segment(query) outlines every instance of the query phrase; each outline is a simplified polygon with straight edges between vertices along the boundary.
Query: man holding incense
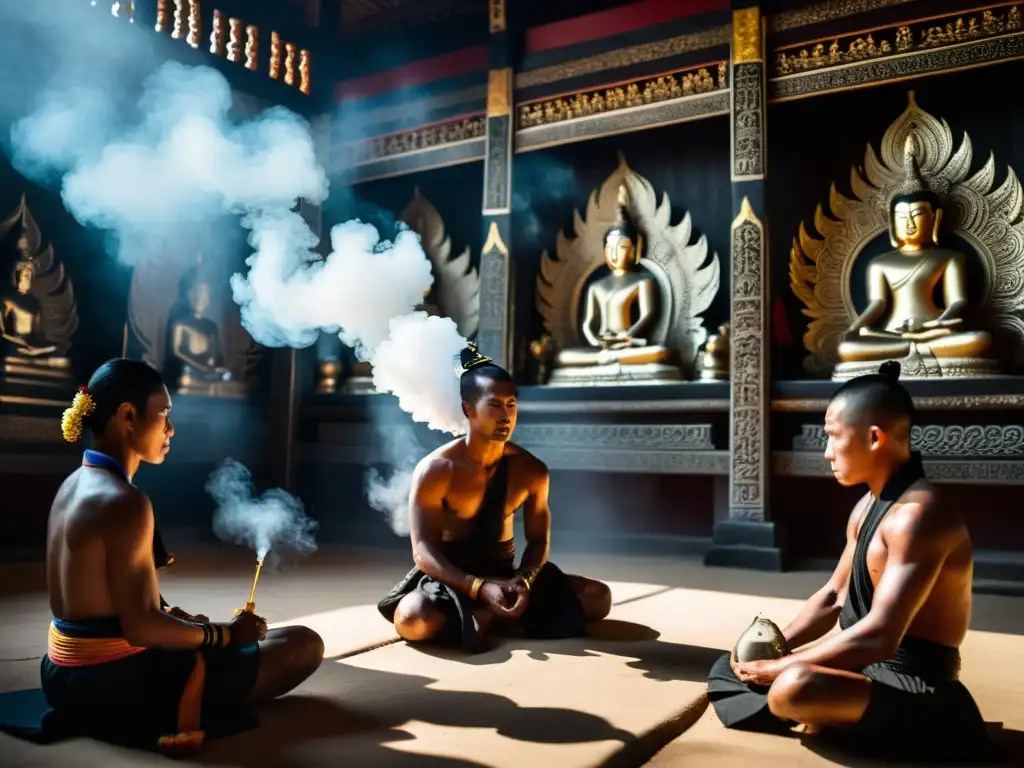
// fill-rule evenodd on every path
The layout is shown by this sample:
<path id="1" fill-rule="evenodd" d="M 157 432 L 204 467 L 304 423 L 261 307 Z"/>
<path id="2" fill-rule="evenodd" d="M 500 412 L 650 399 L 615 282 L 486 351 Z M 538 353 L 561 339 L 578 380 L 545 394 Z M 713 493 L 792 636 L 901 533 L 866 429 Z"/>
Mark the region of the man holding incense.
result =
<path id="1" fill-rule="evenodd" d="M 63 482 L 52 505 L 48 522 L 46 566 L 52 618 L 47 652 L 41 663 L 42 692 L 18 692 L 0 697 L 0 727 L 22 736 L 47 741 L 78 734 L 126 745 L 176 753 L 200 747 L 205 736 L 223 735 L 253 726 L 250 706 L 284 694 L 309 677 L 321 664 L 324 648 L 321 637 L 303 626 L 268 631 L 265 621 L 250 611 L 242 611 L 229 623 L 212 623 L 166 607 L 158 589 L 157 566 L 167 563 L 149 498 L 131 483 L 140 463 L 161 464 L 169 451 L 175 431 L 170 417 L 171 399 L 158 372 L 144 363 L 116 358 L 100 366 L 63 416 L 62 429 L 66 441 L 77 442 L 85 428 L 92 431 L 94 449 L 85 451 L 82 465 Z"/>
<path id="2" fill-rule="evenodd" d="M 511 376 L 471 346 L 462 352 L 458 367 L 462 410 L 468 421 L 468 434 L 427 455 L 416 468 L 410 500 L 411 536 L 415 566 L 378 606 L 384 617 L 393 622 L 399 635 L 409 642 L 439 641 L 456 643 L 472 653 L 481 649 L 481 640 L 488 631 L 508 628 L 530 637 L 555 639 L 582 635 L 586 623 L 603 619 L 611 609 L 611 592 L 604 583 L 564 573 L 548 559 L 550 541 L 549 472 L 543 462 L 510 441 L 516 423 L 517 389 Z M 513 515 L 521 506 L 527 545 L 518 569 L 514 565 Z"/>

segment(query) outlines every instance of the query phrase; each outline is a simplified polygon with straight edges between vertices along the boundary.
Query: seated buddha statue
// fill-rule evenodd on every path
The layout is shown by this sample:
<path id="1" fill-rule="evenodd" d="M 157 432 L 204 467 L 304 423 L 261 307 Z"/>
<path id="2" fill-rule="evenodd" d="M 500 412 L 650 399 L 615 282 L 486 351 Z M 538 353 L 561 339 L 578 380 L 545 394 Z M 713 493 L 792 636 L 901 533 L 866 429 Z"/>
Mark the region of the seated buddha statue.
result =
<path id="1" fill-rule="evenodd" d="M 21 259 L 15 265 L 12 276 L 12 290 L 7 291 L 3 297 L 0 315 L 0 334 L 8 347 L 5 355 L 37 359 L 51 355 L 56 351 L 57 347 L 46 338 L 42 328 L 42 306 L 40 300 L 31 293 L 35 276 L 35 265 L 31 260 Z"/>
<path id="2" fill-rule="evenodd" d="M 232 380 L 231 372 L 224 366 L 220 345 L 220 335 L 217 323 L 206 315 L 211 303 L 211 287 L 202 274 L 202 256 L 197 259 L 197 265 L 188 272 L 182 281 L 183 300 L 179 311 L 173 312 L 168 324 L 168 353 L 179 370 L 177 378 L 177 390 L 183 393 L 193 392 L 207 394 L 208 385 Z"/>
<path id="3" fill-rule="evenodd" d="M 838 349 L 839 362 L 832 378 L 845 379 L 876 369 L 880 362 L 893 359 L 903 362 L 908 376 L 924 377 L 974 375 L 999 372 L 997 363 L 988 357 L 993 340 L 986 331 L 966 328 L 967 311 L 970 306 L 967 287 L 968 263 L 963 253 L 939 246 L 939 231 L 943 213 L 938 196 L 922 180 L 917 163 L 918 143 L 914 134 L 908 136 L 904 151 L 904 181 L 889 202 L 890 238 L 893 249 L 873 258 L 867 268 L 868 305 L 848 329 Z M 940 290 L 944 307 L 938 307 L 933 296 Z"/>
<path id="4" fill-rule="evenodd" d="M 650 341 L 645 336 L 658 321 L 662 303 L 661 285 L 640 265 L 642 242 L 639 231 L 630 219 L 628 189 L 623 184 L 619 189 L 617 222 L 604 235 L 604 260 L 611 273 L 598 278 L 586 289 L 584 317 L 581 330 L 588 347 L 563 349 L 556 352 L 551 384 L 564 383 L 576 378 L 638 381 L 646 379 L 681 379 L 673 350 Z"/>

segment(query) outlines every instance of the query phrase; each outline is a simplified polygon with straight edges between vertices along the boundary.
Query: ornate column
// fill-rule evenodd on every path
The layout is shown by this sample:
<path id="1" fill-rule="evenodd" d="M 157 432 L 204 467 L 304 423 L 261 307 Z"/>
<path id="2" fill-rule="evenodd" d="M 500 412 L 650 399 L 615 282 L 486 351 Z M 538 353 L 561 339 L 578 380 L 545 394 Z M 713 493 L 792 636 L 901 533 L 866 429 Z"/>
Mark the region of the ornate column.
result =
<path id="1" fill-rule="evenodd" d="M 506 0 L 488 0 L 490 11 L 490 64 L 488 85 L 482 216 L 483 220 L 484 240 L 480 266 L 480 316 L 477 340 L 480 350 L 508 370 L 512 369 L 513 276 L 509 251 L 511 214 L 513 139 L 513 53 L 511 37 L 507 29 Z"/>
<path id="2" fill-rule="evenodd" d="M 729 480 L 728 517 L 715 522 L 712 546 L 706 556 L 706 563 L 774 570 L 783 568 L 776 527 L 769 514 L 769 486 L 771 458 L 769 434 L 770 398 L 769 268 L 765 200 L 766 158 L 766 85 L 764 21 L 760 7 L 747 0 L 734 0 L 732 17 L 731 84 L 731 173 L 733 210 L 737 213 L 731 227 L 731 387 L 730 432 L 731 462 Z"/>

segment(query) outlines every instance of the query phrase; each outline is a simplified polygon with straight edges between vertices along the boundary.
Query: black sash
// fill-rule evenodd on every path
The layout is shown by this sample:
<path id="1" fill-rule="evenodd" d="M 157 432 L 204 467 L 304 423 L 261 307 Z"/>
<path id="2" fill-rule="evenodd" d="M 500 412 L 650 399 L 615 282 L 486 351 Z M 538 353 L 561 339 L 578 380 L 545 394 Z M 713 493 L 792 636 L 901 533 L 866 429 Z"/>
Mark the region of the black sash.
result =
<path id="1" fill-rule="evenodd" d="M 874 592 L 874 588 L 867 562 L 867 551 L 878 529 L 889 510 L 914 483 L 925 478 L 921 455 L 917 452 L 912 452 L 909 460 L 899 468 L 884 486 L 878 498 L 871 505 L 861 524 L 857 539 L 850 578 L 847 598 L 840 615 L 840 628 L 845 630 L 867 616 L 871 609 Z"/>

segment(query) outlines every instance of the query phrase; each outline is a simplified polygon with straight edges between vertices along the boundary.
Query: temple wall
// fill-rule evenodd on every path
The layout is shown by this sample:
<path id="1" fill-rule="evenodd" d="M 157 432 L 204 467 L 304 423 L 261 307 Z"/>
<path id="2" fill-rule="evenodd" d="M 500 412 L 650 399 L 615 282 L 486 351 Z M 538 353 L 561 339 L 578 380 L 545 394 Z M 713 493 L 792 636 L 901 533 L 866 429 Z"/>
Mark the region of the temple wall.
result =
<path id="1" fill-rule="evenodd" d="M 425 39 L 400 60 L 391 49 L 374 58 L 370 33 L 346 53 L 333 52 L 322 36 L 308 44 L 318 68 L 311 96 L 174 40 L 167 57 L 221 67 L 252 104 L 279 103 L 331 123 L 324 157 L 333 191 L 322 212 L 323 229 L 357 216 L 388 232 L 417 189 L 435 207 L 456 254 L 468 247 L 472 269 L 483 270 L 488 225 L 501 233 L 514 269 L 505 315 L 512 329 L 511 359 L 524 402 L 518 438 L 552 466 L 555 546 L 608 547 L 622 551 L 702 552 L 712 546 L 716 525 L 729 518 L 733 444 L 729 383 L 561 389 L 535 383 L 528 346 L 545 332 L 535 298 L 542 251 L 554 254 L 557 234 L 573 235 L 574 210 L 585 214 L 588 198 L 616 170 L 619 155 L 670 204 L 673 225 L 686 213 L 720 263 L 719 290 L 702 317 L 707 330 L 730 320 L 734 297 L 732 250 L 738 198 L 762 196 L 769 295 L 770 422 L 763 436 L 771 463 L 766 525 L 776 526 L 786 568 L 837 558 L 849 511 L 861 490 L 840 488 L 830 476 L 814 434 L 835 384 L 804 370 L 806 316 L 790 285 L 790 248 L 802 221 L 810 228 L 818 205 L 829 215 L 829 185 L 850 196 L 850 173 L 906 106 L 910 89 L 923 109 L 949 123 L 956 145 L 966 131 L 973 145 L 972 174 L 993 153 L 998 187 L 1009 168 L 1024 173 L 1024 106 L 1014 97 L 1024 72 L 1022 27 L 987 24 L 971 38 L 958 20 L 982 18 L 978 5 L 965 2 L 765 3 L 764 103 L 766 175 L 758 181 L 735 180 L 732 10 L 750 3 L 703 0 L 688 10 L 651 2 L 523 29 L 511 44 L 483 28 L 465 36 L 464 45 Z M 268 481 L 296 491 L 321 525 L 321 540 L 407 545 L 366 502 L 365 473 L 386 464 L 372 431 L 382 413 L 397 411 L 386 396 L 317 391 L 324 363 L 339 345 L 329 337 L 310 351 L 268 354 L 258 394 L 214 418 L 200 399 L 182 411 L 175 451 L 164 470 L 140 475 L 140 485 L 152 491 L 160 514 L 206 536 L 210 508 L 202 487 L 209 470 L 223 455 L 236 455 Z M 1020 378 L 912 381 L 924 424 L 941 430 L 925 457 L 932 475 L 965 510 L 985 577 L 1023 576 L 1024 549 L 1013 500 L 1024 480 L 1024 462 L 1010 441 L 1024 414 Z M 82 322 L 70 352 L 77 376 L 121 351 L 130 273 L 110 266 L 101 235 L 77 226 L 52 192 L 32 186 L 6 164 L 0 167 L 0 208 L 11 210 L 24 190 L 46 238 L 52 239 L 75 284 Z M 0 402 L 0 479 L 19 516 L 0 516 L 4 548 L 36 545 L 52 491 L 77 456 L 55 437 L 58 411 L 39 416 Z M 838 58 L 794 72 L 781 70 L 777 58 L 835 40 Z M 483 211 L 485 181 L 511 170 L 508 210 Z M 867 245 L 852 269 L 853 301 L 862 305 L 865 258 L 888 248 L 884 235 Z M 872 29 L 875 41 L 895 44 L 906 26 L 914 45 L 845 58 Z M 983 430 L 989 437 L 967 450 L 955 429 Z M 495 73 L 506 65 L 513 69 L 509 93 L 496 94 Z M 507 151 L 487 156 L 488 135 L 493 141 L 511 131 Z M 696 91 L 676 87 L 703 69 L 708 80 Z M 1002 3 L 990 7 L 1002 19 L 1022 4 Z M 440 437 L 418 432 L 419 448 L 429 450 Z M 495 95 L 507 97 L 503 114 L 491 115 Z M 223 0 L 224 13 L 241 13 L 238 0 Z"/>

